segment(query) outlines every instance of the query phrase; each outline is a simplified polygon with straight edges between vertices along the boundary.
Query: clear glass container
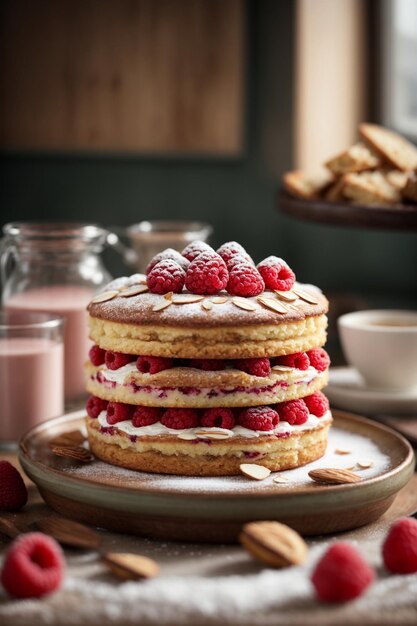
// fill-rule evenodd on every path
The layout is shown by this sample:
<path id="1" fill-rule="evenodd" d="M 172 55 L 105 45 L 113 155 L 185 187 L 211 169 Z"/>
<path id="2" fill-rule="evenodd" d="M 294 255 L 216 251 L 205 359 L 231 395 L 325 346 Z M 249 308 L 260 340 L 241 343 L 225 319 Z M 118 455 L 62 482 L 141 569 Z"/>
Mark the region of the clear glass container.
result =
<path id="1" fill-rule="evenodd" d="M 63 333 L 65 322 L 63 318 L 43 313 L 19 312 L 6 312 L 0 312 L 0 395 L 2 402 L 0 425 L 0 448 L 12 447 L 28 429 L 47 419 L 60 415 L 64 409 L 64 360 Z"/>
<path id="2" fill-rule="evenodd" d="M 66 319 L 64 348 L 65 376 L 65 403 L 74 403 L 83 397 L 85 385 L 83 373 L 83 363 L 87 357 L 89 346 L 86 306 L 96 292 L 112 278 L 103 265 L 100 255 L 107 241 L 109 232 L 99 226 L 79 223 L 10 223 L 3 227 L 4 238 L 1 243 L 1 264 L 2 298 L 3 306 L 6 311 L 38 311 L 60 316 Z"/>

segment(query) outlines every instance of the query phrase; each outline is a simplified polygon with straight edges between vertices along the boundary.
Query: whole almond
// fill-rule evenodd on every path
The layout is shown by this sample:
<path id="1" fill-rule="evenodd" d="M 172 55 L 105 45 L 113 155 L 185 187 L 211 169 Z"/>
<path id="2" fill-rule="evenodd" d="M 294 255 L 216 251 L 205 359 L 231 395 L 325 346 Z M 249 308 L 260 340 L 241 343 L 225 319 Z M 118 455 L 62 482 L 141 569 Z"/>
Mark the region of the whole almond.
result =
<path id="1" fill-rule="evenodd" d="M 142 579 L 155 577 L 159 572 L 159 565 L 153 560 L 143 556 L 129 553 L 108 553 L 103 556 L 104 562 L 114 574 L 123 579 L 137 580 Z"/>
<path id="2" fill-rule="evenodd" d="M 74 430 L 61 433 L 52 439 L 47 443 L 50 448 L 57 447 L 65 447 L 78 446 L 85 442 L 86 438 L 84 434 L 79 430 Z"/>
<path id="3" fill-rule="evenodd" d="M 89 450 L 80 446 L 52 446 L 51 449 L 55 455 L 86 463 L 92 461 L 94 457 Z"/>
<path id="4" fill-rule="evenodd" d="M 309 471 L 309 476 L 316 482 L 323 484 L 328 484 L 330 485 L 355 483 L 361 481 L 360 476 L 351 471 L 346 469 L 328 468 L 322 468 Z"/>
<path id="5" fill-rule="evenodd" d="M 242 544 L 255 558 L 273 567 L 281 568 L 300 564 L 305 560 L 308 550 L 307 545 L 299 534 L 288 526 L 275 521 L 262 521 L 258 522 L 252 522 L 245 525 L 240 534 L 239 539 Z"/>
<path id="6" fill-rule="evenodd" d="M 43 532 L 51 536 L 61 544 L 72 547 L 90 550 L 94 550 L 98 549 L 101 543 L 101 539 L 97 533 L 87 526 L 69 519 L 52 514 L 52 515 L 41 519 L 36 522 L 37 527 Z"/>

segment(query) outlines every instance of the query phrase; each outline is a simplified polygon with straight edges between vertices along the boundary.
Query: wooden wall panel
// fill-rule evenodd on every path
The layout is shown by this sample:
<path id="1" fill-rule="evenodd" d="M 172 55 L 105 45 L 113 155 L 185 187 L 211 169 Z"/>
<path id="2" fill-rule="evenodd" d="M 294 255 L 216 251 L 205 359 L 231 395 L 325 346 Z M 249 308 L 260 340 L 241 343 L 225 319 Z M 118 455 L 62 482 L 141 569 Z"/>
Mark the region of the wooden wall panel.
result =
<path id="1" fill-rule="evenodd" d="M 243 0 L 35 0 L 2 0 L 0 12 L 0 143 L 3 148 L 46 150 L 101 150 L 152 153 L 201 153 L 238 154 L 242 148 L 245 25 Z"/>

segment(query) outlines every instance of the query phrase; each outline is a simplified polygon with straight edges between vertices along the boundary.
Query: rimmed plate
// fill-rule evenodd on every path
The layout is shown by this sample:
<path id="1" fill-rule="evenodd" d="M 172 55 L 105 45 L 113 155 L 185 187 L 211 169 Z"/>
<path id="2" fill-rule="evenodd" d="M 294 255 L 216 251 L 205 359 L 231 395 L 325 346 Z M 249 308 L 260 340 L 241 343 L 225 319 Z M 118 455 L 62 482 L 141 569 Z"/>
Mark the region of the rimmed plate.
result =
<path id="1" fill-rule="evenodd" d="M 334 411 L 335 422 L 330 432 L 328 451 L 323 458 L 305 467 L 281 473 L 287 480 L 283 483 L 275 483 L 276 474 L 259 483 L 244 477 L 193 478 L 157 475 L 121 469 L 96 460 L 87 465 L 53 455 L 47 444 L 51 439 L 67 431 L 83 428 L 83 410 L 41 423 L 21 439 L 19 455 L 21 464 L 28 475 L 37 485 L 45 501 L 54 509 L 65 516 L 96 526 L 115 531 L 175 540 L 223 542 L 235 541 L 243 523 L 254 520 L 271 519 L 286 523 L 305 535 L 323 534 L 354 528 L 375 520 L 387 510 L 397 493 L 411 477 L 414 466 L 414 454 L 408 442 L 388 427 L 357 416 Z M 356 484 L 329 486 L 316 484 L 308 478 L 308 471 L 314 467 L 349 467 L 365 458 L 371 466 L 366 469 L 358 467 L 362 480 Z"/>

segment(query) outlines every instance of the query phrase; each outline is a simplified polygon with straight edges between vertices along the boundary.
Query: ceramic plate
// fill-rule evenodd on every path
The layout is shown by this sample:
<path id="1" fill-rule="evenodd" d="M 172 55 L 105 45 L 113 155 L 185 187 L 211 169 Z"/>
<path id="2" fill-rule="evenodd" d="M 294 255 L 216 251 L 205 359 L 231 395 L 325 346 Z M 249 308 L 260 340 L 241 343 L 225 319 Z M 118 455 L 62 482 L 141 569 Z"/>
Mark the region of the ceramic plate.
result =
<path id="1" fill-rule="evenodd" d="M 417 387 L 413 389 L 404 391 L 389 391 L 369 389 L 355 368 L 351 367 L 334 367 L 330 369 L 330 377 L 328 386 L 326 388 L 326 394 L 333 405 L 342 409 L 346 409 L 360 413 L 365 413 L 369 415 L 384 414 L 404 415 L 417 413 Z"/>
<path id="2" fill-rule="evenodd" d="M 411 477 L 414 466 L 413 450 L 406 440 L 389 428 L 361 417 L 334 411 L 335 422 L 330 432 L 328 450 L 323 458 L 302 468 L 273 474 L 264 481 L 254 481 L 244 476 L 203 478 L 166 476 L 132 471 L 114 467 L 97 460 L 85 465 L 53 455 L 48 446 L 49 440 L 66 431 L 83 428 L 83 412 L 79 411 L 40 424 L 26 434 L 20 444 L 20 461 L 27 474 L 37 485 L 45 501 L 59 513 L 82 522 L 116 531 L 177 540 L 224 542 L 235 540 L 243 523 L 253 520 L 274 519 L 290 525 L 305 535 L 329 533 L 354 528 L 373 521 L 386 511 L 397 493 Z M 317 467 L 353 467 L 361 474 L 362 482 L 347 485 L 325 486 L 314 483 L 308 476 L 308 470 Z M 285 482 L 275 483 L 276 476 L 284 477 Z"/>

